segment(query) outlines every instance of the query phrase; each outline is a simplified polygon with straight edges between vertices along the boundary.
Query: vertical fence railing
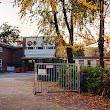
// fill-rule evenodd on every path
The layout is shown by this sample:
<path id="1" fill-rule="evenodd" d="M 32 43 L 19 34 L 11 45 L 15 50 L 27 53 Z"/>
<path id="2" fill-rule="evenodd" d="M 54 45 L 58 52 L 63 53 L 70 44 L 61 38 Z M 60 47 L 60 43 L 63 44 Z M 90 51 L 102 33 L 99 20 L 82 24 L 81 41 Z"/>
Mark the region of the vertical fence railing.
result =
<path id="1" fill-rule="evenodd" d="M 35 66 L 35 75 L 34 90 L 34 94 L 39 93 L 57 92 L 66 91 L 76 91 L 80 92 L 80 77 L 81 69 L 80 65 L 76 66 L 74 64 L 70 63 L 71 64 L 63 63 L 36 63 Z"/>

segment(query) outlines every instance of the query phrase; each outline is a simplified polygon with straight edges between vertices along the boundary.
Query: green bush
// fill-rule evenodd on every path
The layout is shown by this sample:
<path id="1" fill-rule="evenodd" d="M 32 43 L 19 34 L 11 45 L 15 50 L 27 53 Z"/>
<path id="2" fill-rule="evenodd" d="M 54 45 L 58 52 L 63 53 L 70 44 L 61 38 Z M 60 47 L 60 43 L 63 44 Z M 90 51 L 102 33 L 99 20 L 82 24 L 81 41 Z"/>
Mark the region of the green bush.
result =
<path id="1" fill-rule="evenodd" d="M 72 67 L 74 66 L 64 66 L 63 68 L 59 68 L 59 70 L 58 75 L 59 73 L 58 77 L 59 75 L 57 85 L 62 88 L 67 89 L 69 90 L 73 88 L 74 89 L 73 87 L 76 85 L 77 85 L 78 76 L 75 76 L 77 68 L 76 66 Z"/>
<path id="2" fill-rule="evenodd" d="M 84 92 L 89 92 L 89 93 L 101 95 L 108 96 L 110 95 L 110 69 L 106 69 L 99 67 L 83 67 L 82 74 L 82 80 L 83 78 L 81 85 L 81 90 Z"/>

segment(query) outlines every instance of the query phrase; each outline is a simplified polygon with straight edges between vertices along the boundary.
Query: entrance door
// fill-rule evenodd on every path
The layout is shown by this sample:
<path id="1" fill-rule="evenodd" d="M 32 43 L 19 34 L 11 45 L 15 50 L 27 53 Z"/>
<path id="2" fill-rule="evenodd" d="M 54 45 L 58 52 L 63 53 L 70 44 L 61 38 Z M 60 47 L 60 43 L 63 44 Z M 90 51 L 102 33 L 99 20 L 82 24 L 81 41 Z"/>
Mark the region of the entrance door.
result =
<path id="1" fill-rule="evenodd" d="M 29 63 L 28 67 L 28 71 L 34 71 L 34 63 Z"/>

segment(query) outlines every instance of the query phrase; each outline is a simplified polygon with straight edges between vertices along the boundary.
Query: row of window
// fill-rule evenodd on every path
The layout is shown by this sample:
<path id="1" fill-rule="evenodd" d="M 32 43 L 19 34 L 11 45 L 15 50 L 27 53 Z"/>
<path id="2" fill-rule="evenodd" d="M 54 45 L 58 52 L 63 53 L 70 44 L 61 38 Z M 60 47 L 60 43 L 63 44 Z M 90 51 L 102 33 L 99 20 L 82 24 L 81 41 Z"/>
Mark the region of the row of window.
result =
<path id="1" fill-rule="evenodd" d="M 28 47 L 25 49 L 55 49 L 55 47 Z"/>
<path id="2" fill-rule="evenodd" d="M 92 65 L 93 60 L 87 60 L 87 65 Z M 79 60 L 79 65 L 80 63 L 83 67 L 84 65 L 84 60 Z"/>
<path id="3" fill-rule="evenodd" d="M 2 46 L 1 48 L 0 46 L 0 52 L 4 51 L 3 50 Z"/>
<path id="4" fill-rule="evenodd" d="M 0 67 L 2 67 L 2 59 L 0 59 Z"/>

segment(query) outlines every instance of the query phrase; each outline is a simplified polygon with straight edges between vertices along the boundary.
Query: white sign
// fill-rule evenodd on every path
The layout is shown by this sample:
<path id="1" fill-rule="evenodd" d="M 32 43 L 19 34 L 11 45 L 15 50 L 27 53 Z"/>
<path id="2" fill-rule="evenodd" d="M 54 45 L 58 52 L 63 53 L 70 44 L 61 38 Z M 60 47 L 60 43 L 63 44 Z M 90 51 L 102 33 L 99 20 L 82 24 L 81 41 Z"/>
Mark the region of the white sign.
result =
<path id="1" fill-rule="evenodd" d="M 48 75 L 46 73 L 46 69 L 38 69 L 38 75 Z"/>
<path id="2" fill-rule="evenodd" d="M 46 65 L 46 68 L 53 68 L 53 65 L 52 64 L 48 65 L 50 64 Z"/>
<path id="3" fill-rule="evenodd" d="M 15 71 L 15 67 L 13 66 L 8 66 L 7 68 L 7 72 L 8 71 L 12 72 Z"/>

